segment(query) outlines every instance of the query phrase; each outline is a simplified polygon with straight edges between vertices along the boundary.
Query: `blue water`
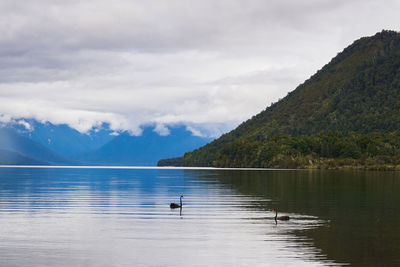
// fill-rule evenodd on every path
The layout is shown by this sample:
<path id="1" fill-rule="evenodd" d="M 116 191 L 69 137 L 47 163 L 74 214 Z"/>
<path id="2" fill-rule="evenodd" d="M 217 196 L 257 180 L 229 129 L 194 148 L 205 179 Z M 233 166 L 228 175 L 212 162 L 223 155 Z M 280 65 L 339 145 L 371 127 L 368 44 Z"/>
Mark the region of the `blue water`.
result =
<path id="1" fill-rule="evenodd" d="M 286 212 L 281 204 L 279 196 L 258 193 L 262 190 L 278 192 L 283 188 L 265 185 L 271 179 L 269 171 L 232 171 L 165 169 L 78 169 L 26 168 L 0 168 L 0 266 L 314 266 L 345 262 L 330 257 L 317 247 L 312 237 L 305 233 L 330 226 L 329 219 L 290 210 Z M 291 216 L 291 221 L 275 223 L 270 207 L 282 206 L 282 213 Z M 169 209 L 169 202 L 179 203 L 179 195 L 184 195 L 184 205 L 182 211 Z"/>

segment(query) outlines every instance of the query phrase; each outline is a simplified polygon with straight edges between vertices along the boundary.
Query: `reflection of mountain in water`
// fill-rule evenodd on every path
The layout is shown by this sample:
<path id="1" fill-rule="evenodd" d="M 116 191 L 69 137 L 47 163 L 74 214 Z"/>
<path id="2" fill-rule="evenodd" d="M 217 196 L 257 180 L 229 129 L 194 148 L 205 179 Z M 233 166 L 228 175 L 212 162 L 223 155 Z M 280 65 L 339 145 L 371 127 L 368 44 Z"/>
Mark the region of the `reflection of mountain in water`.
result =
<path id="1" fill-rule="evenodd" d="M 317 227 L 311 227 L 293 232 L 298 238 L 293 239 L 294 242 L 303 242 L 307 239 L 311 239 L 315 247 L 321 251 L 321 255 L 327 255 L 328 259 L 338 263 L 348 263 L 359 266 L 394 266 L 400 264 L 398 253 L 400 249 L 400 195 L 400 174 L 389 172 L 350 172 L 328 171 L 220 171 L 217 176 L 214 172 L 205 171 L 198 176 L 217 180 L 225 186 L 231 187 L 243 194 L 270 201 L 261 201 L 252 203 L 253 208 L 269 211 L 275 206 L 283 213 L 308 215 L 317 217 L 321 220 L 328 222 Z M 293 221 L 297 220 L 295 215 Z"/>

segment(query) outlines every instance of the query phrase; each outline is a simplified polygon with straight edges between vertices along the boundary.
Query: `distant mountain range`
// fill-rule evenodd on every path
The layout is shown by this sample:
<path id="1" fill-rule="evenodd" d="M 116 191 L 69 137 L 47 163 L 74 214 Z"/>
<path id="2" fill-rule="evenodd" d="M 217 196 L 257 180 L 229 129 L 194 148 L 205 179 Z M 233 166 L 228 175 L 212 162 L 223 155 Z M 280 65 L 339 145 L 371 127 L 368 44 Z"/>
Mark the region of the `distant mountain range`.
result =
<path id="1" fill-rule="evenodd" d="M 34 120 L 26 120 L 31 126 L 33 130 L 27 130 L 21 125 L 14 125 L 13 128 L 17 130 L 19 134 L 24 136 L 31 140 L 39 143 L 43 145 L 66 158 L 75 158 L 79 155 L 98 148 L 115 138 L 115 136 L 111 135 L 112 131 L 108 129 L 107 125 L 105 125 L 99 130 L 93 130 L 86 134 L 83 134 L 65 124 L 57 125 L 49 123 L 40 123 Z"/>
<path id="2" fill-rule="evenodd" d="M 92 164 L 130 165 L 155 166 L 158 160 L 169 155 L 176 157 L 181 155 L 183 151 L 187 152 L 199 147 L 211 141 L 211 139 L 194 136 L 183 126 L 172 128 L 170 134 L 162 137 L 151 128 L 145 128 L 141 136 L 131 136 L 127 133 L 123 133 L 97 149 L 84 153 L 77 157 L 78 160 Z"/>
<path id="3" fill-rule="evenodd" d="M 383 31 L 371 37 L 361 38 L 345 49 L 320 70 L 284 98 L 240 125 L 235 129 L 210 143 L 179 158 L 159 161 L 159 165 L 173 164 L 187 166 L 244 167 L 301 168 L 363 168 L 378 169 L 383 168 L 400 169 L 400 33 L 393 31 Z"/>
<path id="4" fill-rule="evenodd" d="M 135 165 L 154 166 L 159 159 L 166 157 L 175 157 L 208 143 L 212 139 L 195 136 L 183 126 L 169 127 L 170 134 L 166 136 L 161 136 L 154 131 L 154 127 L 145 127 L 141 136 L 131 136 L 127 132 L 117 133 L 112 131 L 105 125 L 99 129 L 83 134 L 65 125 L 54 125 L 50 123 L 41 123 L 34 120 L 23 120 L 25 123 L 3 124 L 0 128 L 0 164 L 14 164 L 37 165 L 43 164 L 70 165 Z M 28 130 L 25 125 L 27 122 L 30 126 Z"/>

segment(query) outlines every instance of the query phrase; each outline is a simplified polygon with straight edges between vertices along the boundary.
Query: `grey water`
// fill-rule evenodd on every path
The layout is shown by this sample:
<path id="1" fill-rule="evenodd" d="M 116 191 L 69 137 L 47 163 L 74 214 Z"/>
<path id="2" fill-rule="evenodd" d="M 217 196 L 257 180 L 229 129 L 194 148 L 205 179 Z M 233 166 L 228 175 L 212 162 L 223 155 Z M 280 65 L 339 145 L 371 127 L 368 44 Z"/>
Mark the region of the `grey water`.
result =
<path id="1" fill-rule="evenodd" d="M 376 172 L 257 170 L 147 169 L 17 168 L 0 168 L 0 266 L 330 266 L 334 265 L 375 266 L 400 266 L 400 174 L 393 172 Z M 279 214 L 291 216 L 289 221 L 274 221 L 273 208 L 279 209 Z M 170 201 L 179 203 L 179 195 L 184 195 L 182 210 L 169 208 Z"/>

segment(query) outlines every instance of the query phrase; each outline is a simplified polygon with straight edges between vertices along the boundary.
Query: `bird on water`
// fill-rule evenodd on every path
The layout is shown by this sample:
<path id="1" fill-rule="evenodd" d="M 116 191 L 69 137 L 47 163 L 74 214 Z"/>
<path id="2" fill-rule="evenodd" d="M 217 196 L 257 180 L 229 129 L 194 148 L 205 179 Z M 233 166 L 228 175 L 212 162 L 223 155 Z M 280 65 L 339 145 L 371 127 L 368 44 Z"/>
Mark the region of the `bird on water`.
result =
<path id="1" fill-rule="evenodd" d="M 286 221 L 290 219 L 290 217 L 288 216 L 279 216 L 278 218 L 278 211 L 275 209 L 272 210 L 275 212 L 275 220 L 279 220 Z"/>
<path id="2" fill-rule="evenodd" d="M 185 198 L 182 196 L 180 196 L 180 205 L 175 203 L 170 203 L 170 208 L 173 209 L 178 208 L 182 208 L 182 198 Z"/>

